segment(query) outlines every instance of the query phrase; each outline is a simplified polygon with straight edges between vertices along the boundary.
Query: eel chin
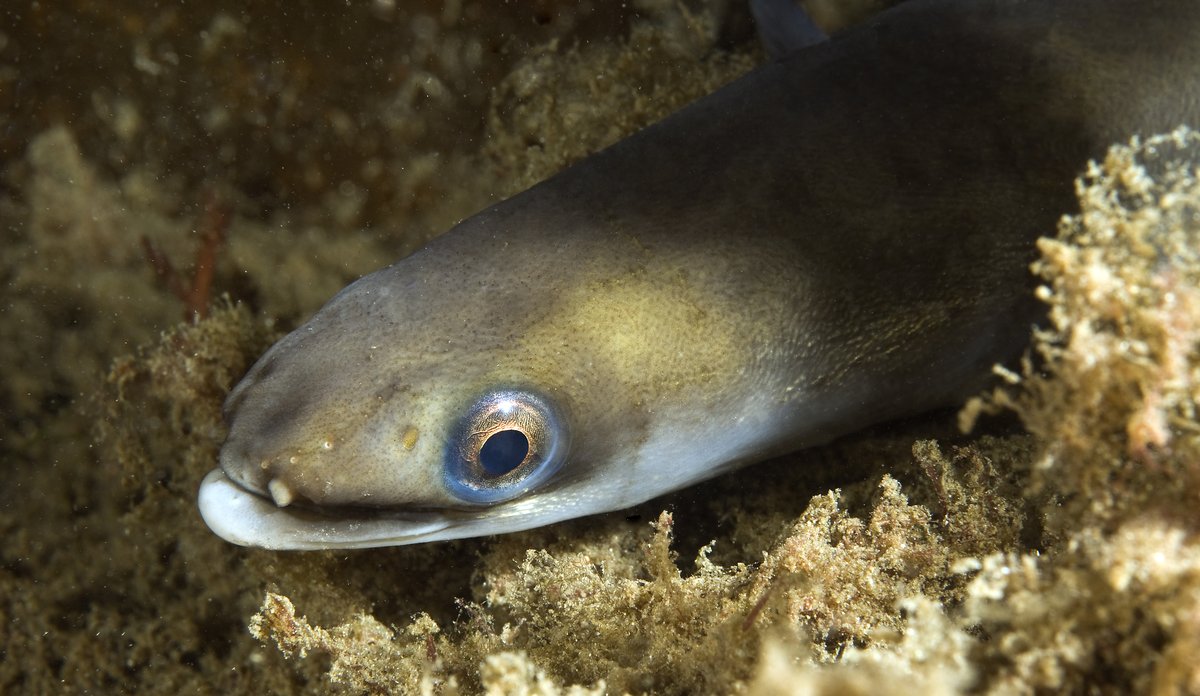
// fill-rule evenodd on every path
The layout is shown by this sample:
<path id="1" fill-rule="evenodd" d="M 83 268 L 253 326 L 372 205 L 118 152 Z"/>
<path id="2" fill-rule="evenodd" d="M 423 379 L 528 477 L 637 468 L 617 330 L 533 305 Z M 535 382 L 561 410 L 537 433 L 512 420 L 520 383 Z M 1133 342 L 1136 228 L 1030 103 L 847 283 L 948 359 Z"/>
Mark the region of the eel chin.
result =
<path id="1" fill-rule="evenodd" d="M 230 478 L 221 468 L 206 475 L 200 487 L 198 500 L 201 516 L 213 532 L 230 543 L 273 550 L 321 550 L 384 547 L 502 534 L 530 529 L 573 518 L 628 506 L 639 501 L 621 501 L 609 506 L 587 506 L 588 498 L 575 492 L 537 493 L 507 502 L 481 507 L 421 509 L 377 508 L 362 506 L 310 507 L 302 503 L 280 506 L 270 496 L 243 487 Z"/>
<path id="2" fill-rule="evenodd" d="M 346 548 L 361 548 L 410 544 L 472 535 L 463 526 L 470 528 L 471 515 L 461 520 L 451 511 L 445 514 L 436 512 L 386 512 L 367 509 L 338 508 L 335 513 L 324 513 L 297 506 L 278 507 L 271 499 L 237 486 L 221 469 L 215 469 L 204 478 L 199 491 L 199 508 L 204 521 L 218 536 L 234 544 L 276 550 L 312 550 Z"/>

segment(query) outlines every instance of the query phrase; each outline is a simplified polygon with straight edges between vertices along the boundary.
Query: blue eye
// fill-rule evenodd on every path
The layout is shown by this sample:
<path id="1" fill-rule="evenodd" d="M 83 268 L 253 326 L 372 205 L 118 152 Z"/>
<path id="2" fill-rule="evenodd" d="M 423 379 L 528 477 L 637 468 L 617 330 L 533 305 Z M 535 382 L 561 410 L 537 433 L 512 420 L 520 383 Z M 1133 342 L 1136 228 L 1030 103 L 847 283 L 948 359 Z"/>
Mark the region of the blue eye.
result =
<path id="1" fill-rule="evenodd" d="M 445 454 L 445 482 L 450 492 L 465 502 L 477 504 L 489 504 L 513 499 L 540 485 L 561 468 L 566 456 L 569 440 L 565 421 L 551 403 L 543 397 L 524 390 L 497 390 L 486 394 L 472 404 L 451 434 Z"/>

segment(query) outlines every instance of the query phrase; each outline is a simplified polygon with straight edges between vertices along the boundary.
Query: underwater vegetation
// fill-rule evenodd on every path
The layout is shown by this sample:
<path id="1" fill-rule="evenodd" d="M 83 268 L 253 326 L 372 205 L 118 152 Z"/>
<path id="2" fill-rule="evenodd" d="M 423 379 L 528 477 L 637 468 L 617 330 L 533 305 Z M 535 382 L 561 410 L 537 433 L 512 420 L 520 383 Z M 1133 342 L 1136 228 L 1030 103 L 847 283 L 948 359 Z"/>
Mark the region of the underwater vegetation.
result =
<path id="1" fill-rule="evenodd" d="M 227 83 L 270 99 L 233 98 L 206 126 L 235 144 L 227 175 L 166 176 L 204 149 L 184 136 L 174 152 L 165 135 L 184 121 L 157 122 L 146 92 L 97 79 L 92 119 L 29 128 L 27 142 L 5 142 L 0 234 L 4 235 L 0 413 L 6 484 L 0 491 L 0 692 L 209 693 L 933 693 L 1200 693 L 1200 433 L 1195 410 L 1200 394 L 1200 135 L 1185 130 L 1117 145 L 1079 181 L 1080 212 L 1046 233 L 1035 269 L 1049 313 L 1023 365 L 1001 370 L 1004 385 L 963 408 L 961 434 L 947 414 L 891 426 L 755 467 L 627 511 L 491 539 L 346 553 L 275 553 L 230 547 L 209 533 L 195 511 L 195 491 L 224 437 L 220 402 L 251 362 L 282 333 L 354 276 L 382 265 L 488 201 L 512 193 L 735 77 L 761 59 L 749 33 L 733 37 L 726 4 L 638 3 L 636 17 L 563 16 L 554 6 L 505 53 L 471 27 L 472 2 L 446 17 L 440 4 L 395 10 L 390 20 L 419 40 L 405 77 L 377 102 L 363 97 L 366 128 L 294 104 L 299 83 L 323 84 L 330 66 L 283 61 L 255 79 Z M 238 150 L 254 139 L 236 125 L 249 112 L 270 122 L 341 123 L 374 180 L 346 174 L 350 156 L 323 170 L 319 142 Z M 243 52 L 262 53 L 281 40 L 251 15 L 135 17 L 125 35 L 199 26 Z M 178 323 L 185 304 L 158 283 L 141 241 L 146 238 L 192 288 L 197 254 L 220 228 L 208 318 Z M 0 100 L 30 67 L 12 58 L 22 38 L 6 29 L 0 45 Z M 123 55 L 171 70 L 164 39 L 131 44 Z M 188 113 L 220 100 L 200 89 L 168 98 L 173 114 Z M 233 49 L 205 54 L 238 75 Z M 83 17 L 97 26 L 122 26 L 97 9 Z M 265 162 L 287 161 L 287 176 L 263 174 Z M 45 28 L 60 20 L 50 13 L 27 20 Z M 486 62 L 487 81 L 462 80 Z M 463 131 L 474 134 L 459 147 L 441 148 Z M 299 24 L 317 11 L 301 2 Z"/>

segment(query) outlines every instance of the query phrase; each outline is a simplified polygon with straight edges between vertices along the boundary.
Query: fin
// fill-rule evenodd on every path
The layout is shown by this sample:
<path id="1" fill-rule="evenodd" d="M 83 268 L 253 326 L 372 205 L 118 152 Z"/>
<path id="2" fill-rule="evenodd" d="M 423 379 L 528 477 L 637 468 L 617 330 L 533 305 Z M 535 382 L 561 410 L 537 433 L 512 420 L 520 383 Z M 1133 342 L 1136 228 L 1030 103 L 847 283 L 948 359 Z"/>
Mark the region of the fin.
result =
<path id="1" fill-rule="evenodd" d="M 759 36 L 764 46 L 772 58 L 778 58 L 800 49 L 826 41 L 827 36 L 813 21 L 807 12 L 794 0 L 750 0 L 750 8 L 756 24 Z"/>

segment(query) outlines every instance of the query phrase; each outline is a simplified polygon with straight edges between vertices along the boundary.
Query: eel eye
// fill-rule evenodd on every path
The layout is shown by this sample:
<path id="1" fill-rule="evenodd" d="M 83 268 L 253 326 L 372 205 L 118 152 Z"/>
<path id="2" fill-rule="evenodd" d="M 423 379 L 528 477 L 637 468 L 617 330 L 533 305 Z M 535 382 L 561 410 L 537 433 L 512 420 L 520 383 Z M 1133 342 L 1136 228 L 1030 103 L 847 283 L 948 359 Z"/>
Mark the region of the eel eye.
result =
<path id="1" fill-rule="evenodd" d="M 502 502 L 519 496 L 538 486 L 560 469 L 565 459 L 569 440 L 565 421 L 549 401 L 538 395 L 522 390 L 500 390 L 487 393 L 472 404 L 451 435 L 446 451 L 445 482 L 450 492 L 465 502 L 479 504 Z"/>

